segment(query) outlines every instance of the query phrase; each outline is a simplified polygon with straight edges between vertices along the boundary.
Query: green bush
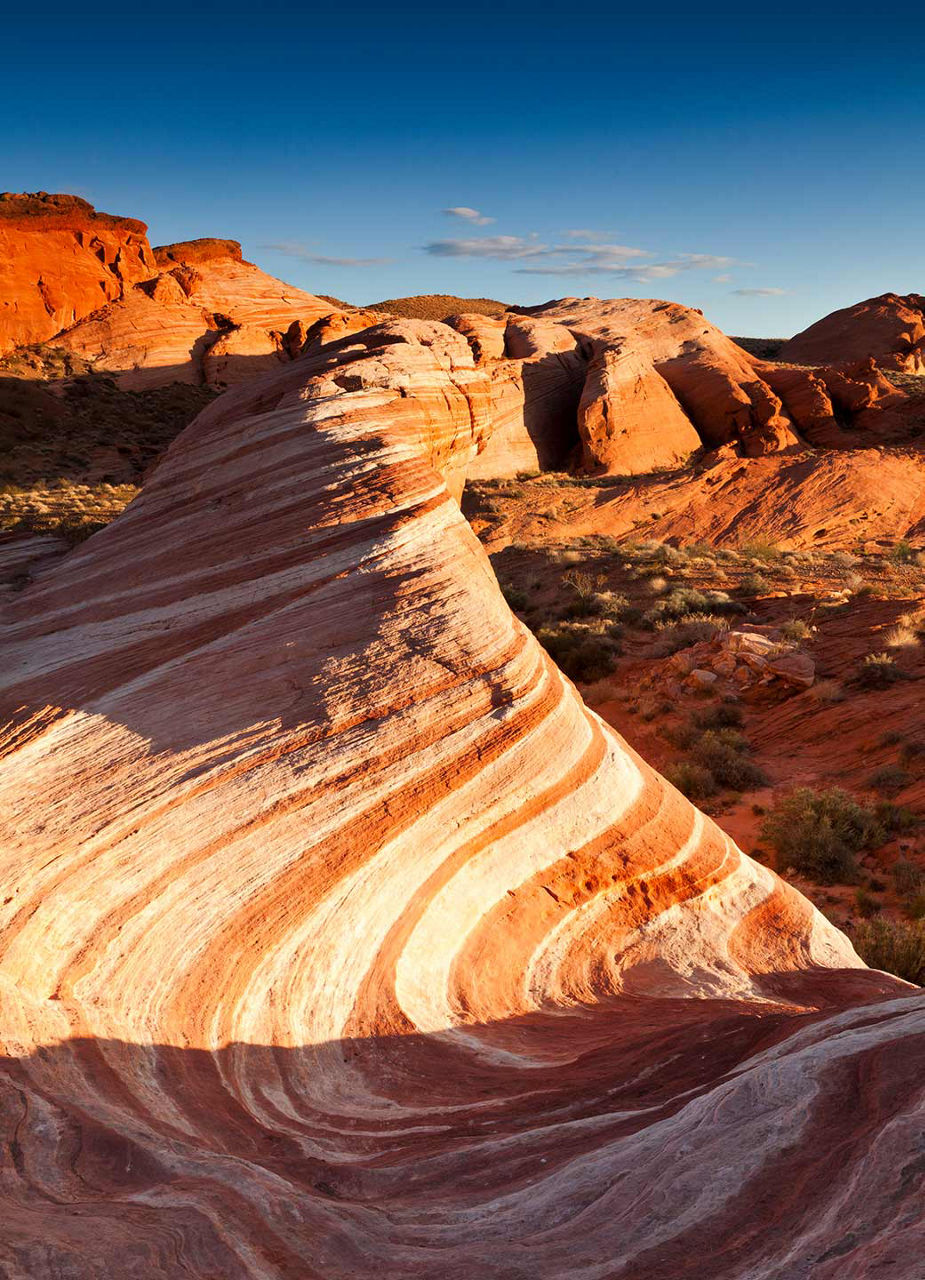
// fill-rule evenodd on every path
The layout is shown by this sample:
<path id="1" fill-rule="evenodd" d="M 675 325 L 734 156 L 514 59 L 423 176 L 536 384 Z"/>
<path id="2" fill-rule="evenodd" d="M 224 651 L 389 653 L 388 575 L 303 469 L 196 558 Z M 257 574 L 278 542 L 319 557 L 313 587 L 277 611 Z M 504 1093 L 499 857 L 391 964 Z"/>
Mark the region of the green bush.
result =
<path id="1" fill-rule="evenodd" d="M 898 681 L 906 677 L 891 656 L 885 653 L 868 654 L 859 665 L 856 671 L 855 680 L 858 686 L 864 689 L 872 689 L 881 690 L 889 687 Z"/>
<path id="2" fill-rule="evenodd" d="M 708 768 L 690 761 L 681 761 L 669 765 L 665 771 L 665 777 L 683 794 L 693 801 L 703 800 L 715 794 L 717 788 L 716 781 Z"/>
<path id="3" fill-rule="evenodd" d="M 899 806 L 890 801 L 878 801 L 873 808 L 877 821 L 884 830 L 889 833 L 898 833 L 907 831 L 918 825 L 919 820 L 915 812 L 905 806 Z"/>
<path id="4" fill-rule="evenodd" d="M 720 786 L 743 792 L 766 784 L 768 780 L 765 774 L 750 758 L 750 748 L 745 738 L 732 728 L 708 729 L 693 744 L 690 750 L 691 760 L 696 764 L 708 770 Z"/>
<path id="5" fill-rule="evenodd" d="M 865 920 L 873 917 L 879 913 L 881 909 L 881 903 L 863 888 L 859 888 L 855 894 L 855 900 L 856 908 L 860 916 Z"/>
<path id="6" fill-rule="evenodd" d="M 886 971 L 917 985 L 922 985 L 925 980 L 925 925 L 921 922 L 893 922 L 883 919 L 874 919 L 860 923 L 854 931 L 853 941 L 857 952 L 869 967 Z"/>
<path id="7" fill-rule="evenodd" d="M 542 627 L 536 634 L 539 641 L 564 673 L 572 680 L 589 684 L 612 673 L 621 648 L 610 635 L 577 628 L 561 629 Z"/>
<path id="8" fill-rule="evenodd" d="M 738 728 L 743 724 L 744 718 L 743 711 L 738 703 L 726 701 L 722 701 L 714 706 L 695 713 L 693 717 L 693 723 L 699 729 L 704 730 L 726 728 Z"/>
<path id="9" fill-rule="evenodd" d="M 744 576 L 740 584 L 740 589 L 743 594 L 749 596 L 759 596 L 767 594 L 771 589 L 771 583 L 764 577 L 755 573 L 749 573 Z"/>
<path id="10" fill-rule="evenodd" d="M 765 819 L 762 828 L 762 835 L 775 850 L 780 868 L 792 867 L 800 873 L 825 884 L 854 879 L 857 871 L 856 855 L 863 849 L 876 847 L 883 842 L 885 833 L 871 810 L 837 787 L 819 791 L 804 787 L 795 790 L 783 799 Z"/>
<path id="11" fill-rule="evenodd" d="M 885 765 L 874 771 L 869 778 L 869 785 L 874 789 L 889 794 L 894 793 L 906 787 L 911 781 L 911 776 L 898 765 Z"/>

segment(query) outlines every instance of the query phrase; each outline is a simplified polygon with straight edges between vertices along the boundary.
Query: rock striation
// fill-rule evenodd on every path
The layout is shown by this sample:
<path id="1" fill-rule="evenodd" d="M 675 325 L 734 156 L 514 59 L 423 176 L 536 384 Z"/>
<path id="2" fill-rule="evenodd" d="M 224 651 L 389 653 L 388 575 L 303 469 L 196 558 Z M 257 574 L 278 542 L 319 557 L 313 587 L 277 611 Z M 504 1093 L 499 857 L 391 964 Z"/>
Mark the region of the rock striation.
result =
<path id="1" fill-rule="evenodd" d="M 873 358 L 881 368 L 901 371 L 912 374 L 925 374 L 925 296 L 918 294 L 901 295 L 886 293 L 829 314 L 784 344 L 779 355 L 780 360 L 806 365 L 837 364 L 864 361 Z"/>
<path id="2" fill-rule="evenodd" d="M 29 194 L 0 193 L 0 357 L 19 346 L 43 342 L 119 297 L 135 283 L 151 276 L 156 269 L 144 222 L 100 213 L 79 197 L 41 192 Z"/>
<path id="3" fill-rule="evenodd" d="M 328 302 L 278 281 L 243 259 L 239 243 L 225 240 L 198 240 L 155 249 L 158 273 L 137 284 L 116 301 L 57 336 L 55 345 L 88 362 L 93 370 L 117 375 L 120 387 L 131 390 L 150 389 L 175 382 L 201 384 L 222 388 L 247 378 L 271 371 L 300 352 L 309 328 L 333 310 Z"/>
<path id="4" fill-rule="evenodd" d="M 816 1280 L 915 1275 L 923 1249 L 921 1142 L 925 996 L 863 967 L 846 939 L 793 889 L 750 860 L 592 713 L 503 601 L 485 554 L 450 494 L 491 436 L 491 378 L 461 334 L 441 324 L 392 321 L 341 337 L 215 400 L 177 440 L 125 514 L 7 602 L 0 668 L 0 1037 L 0 1123 L 10 1156 L 0 1190 L 3 1268 L 10 1277 L 149 1275 L 240 1278 L 533 1277 L 681 1280 L 811 1275 Z"/>

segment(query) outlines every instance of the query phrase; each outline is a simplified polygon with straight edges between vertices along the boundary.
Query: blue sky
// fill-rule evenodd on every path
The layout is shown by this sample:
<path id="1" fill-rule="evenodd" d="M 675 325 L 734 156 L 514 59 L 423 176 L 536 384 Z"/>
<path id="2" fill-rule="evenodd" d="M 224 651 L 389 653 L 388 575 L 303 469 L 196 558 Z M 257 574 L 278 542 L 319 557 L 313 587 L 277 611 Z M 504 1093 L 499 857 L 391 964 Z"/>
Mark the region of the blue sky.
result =
<path id="1" fill-rule="evenodd" d="M 600 6 L 467 4 L 238 5 L 231 2 L 146 10 L 122 6 L 19 6 L 5 17 L 6 56 L 0 91 L 0 187 L 77 192 L 102 209 L 144 218 L 156 243 L 212 234 L 240 239 L 249 258 L 300 287 L 358 302 L 409 293 L 444 292 L 530 303 L 568 294 L 665 297 L 696 306 L 732 334 L 786 336 L 834 308 L 886 290 L 925 292 L 925 7 L 881 12 L 869 4 L 675 5 Z"/>

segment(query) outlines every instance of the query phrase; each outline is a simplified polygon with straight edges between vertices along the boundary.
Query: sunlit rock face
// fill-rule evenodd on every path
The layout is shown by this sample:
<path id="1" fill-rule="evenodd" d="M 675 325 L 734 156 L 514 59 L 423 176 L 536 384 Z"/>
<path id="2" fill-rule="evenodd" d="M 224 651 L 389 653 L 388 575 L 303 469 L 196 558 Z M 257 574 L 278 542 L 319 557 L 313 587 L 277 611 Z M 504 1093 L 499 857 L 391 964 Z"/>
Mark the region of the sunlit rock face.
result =
<path id="1" fill-rule="evenodd" d="M 925 997 L 861 966 L 850 945 L 801 895 L 745 856 L 593 714 L 503 602 L 487 558 L 450 494 L 491 436 L 491 380 L 460 333 L 426 322 L 391 322 L 345 337 L 217 399 L 175 442 L 138 499 L 116 521 L 6 603 L 0 671 L 0 903 L 0 1121 L 7 1153 L 0 1192 L 2 1269 L 10 1277 L 498 1278 L 710 1278 L 916 1276 L 923 1250 L 921 1135 Z"/>
<path id="2" fill-rule="evenodd" d="M 925 298 L 920 294 L 902 295 L 887 293 L 836 311 L 818 321 L 783 345 L 779 358 L 797 364 L 816 365 L 863 361 L 873 358 L 880 367 L 915 374 L 925 374 Z"/>
<path id="3" fill-rule="evenodd" d="M 97 372 L 113 374 L 125 390 L 144 390 L 177 382 L 203 384 L 220 389 L 273 371 L 299 354 L 308 329 L 333 311 L 331 303 L 277 280 L 243 258 L 240 245 L 234 241 L 208 239 L 180 243 L 155 249 L 156 272 L 104 309 L 73 326 L 56 339 L 56 345 L 87 362 Z"/>
<path id="4" fill-rule="evenodd" d="M 19 346 L 43 342 L 113 300 L 120 298 L 135 282 L 149 278 L 156 270 L 154 255 L 147 238 L 147 225 L 137 220 L 100 213 L 80 197 L 42 193 L 0 195 L 0 357 Z"/>

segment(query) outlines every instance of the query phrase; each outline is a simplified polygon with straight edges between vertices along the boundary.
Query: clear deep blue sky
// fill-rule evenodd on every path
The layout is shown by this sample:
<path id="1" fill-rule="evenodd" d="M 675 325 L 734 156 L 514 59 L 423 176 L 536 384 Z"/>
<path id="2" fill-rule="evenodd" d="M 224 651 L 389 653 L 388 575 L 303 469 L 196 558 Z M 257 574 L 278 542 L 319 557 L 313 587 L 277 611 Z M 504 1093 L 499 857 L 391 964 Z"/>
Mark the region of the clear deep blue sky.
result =
<path id="1" fill-rule="evenodd" d="M 304 288 L 360 302 L 406 293 L 445 292 L 532 303 L 565 294 L 669 297 L 697 307 L 732 334 L 788 335 L 834 308 L 883 291 L 925 291 L 925 6 L 646 4 L 630 6 L 358 3 L 228 3 L 175 6 L 19 4 L 4 17 L 0 188 L 76 192 L 104 210 L 143 218 L 155 243 L 208 235 L 234 237 L 262 267 Z"/>

